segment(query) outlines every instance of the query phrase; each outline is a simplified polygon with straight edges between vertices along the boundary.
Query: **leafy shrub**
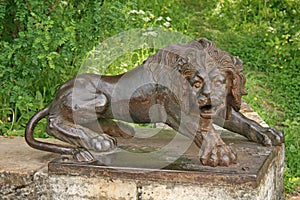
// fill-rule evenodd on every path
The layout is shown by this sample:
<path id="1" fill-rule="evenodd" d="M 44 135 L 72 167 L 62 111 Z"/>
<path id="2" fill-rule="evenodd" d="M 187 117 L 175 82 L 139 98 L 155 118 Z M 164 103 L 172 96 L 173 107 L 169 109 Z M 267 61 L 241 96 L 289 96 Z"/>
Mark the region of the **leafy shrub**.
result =
<path id="1" fill-rule="evenodd" d="M 0 47 L 1 51 L 0 56 L 0 91 L 1 95 L 0 100 L 0 133 L 5 134 L 14 134 L 12 130 L 22 130 L 29 119 L 38 109 L 40 109 L 50 102 L 53 97 L 58 86 L 68 79 L 76 74 L 87 52 L 100 41 L 112 34 L 116 33 L 121 30 L 115 29 L 108 34 L 110 27 L 116 25 L 112 23 L 124 18 L 121 12 L 113 15 L 107 15 L 119 8 L 122 10 L 121 3 L 117 2 L 112 3 L 107 6 L 101 6 L 101 1 L 58 1 L 54 0 L 45 2 L 36 0 L 24 1 L 13 0 L 15 1 L 1 1 L 0 11 L 1 37 Z"/>

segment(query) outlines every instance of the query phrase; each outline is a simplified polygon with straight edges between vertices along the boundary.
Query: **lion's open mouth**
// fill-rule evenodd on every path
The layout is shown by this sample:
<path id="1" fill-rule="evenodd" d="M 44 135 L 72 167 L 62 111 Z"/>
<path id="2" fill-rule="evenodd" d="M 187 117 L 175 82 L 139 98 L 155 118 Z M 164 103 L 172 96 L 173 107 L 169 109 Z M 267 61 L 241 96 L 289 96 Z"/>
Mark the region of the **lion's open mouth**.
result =
<path id="1" fill-rule="evenodd" d="M 222 105 L 217 106 L 207 105 L 203 106 L 200 109 L 201 112 L 200 113 L 201 117 L 206 118 L 211 118 L 216 115 L 218 111 L 221 106 Z"/>
<path id="2" fill-rule="evenodd" d="M 212 107 L 213 109 L 212 105 L 206 105 L 200 108 L 201 110 L 201 112 L 206 113 L 211 113 L 212 111 Z"/>
<path id="3" fill-rule="evenodd" d="M 205 118 L 211 118 L 214 113 L 213 109 L 214 110 L 212 105 L 206 105 L 200 108 L 201 112 L 200 115 Z"/>

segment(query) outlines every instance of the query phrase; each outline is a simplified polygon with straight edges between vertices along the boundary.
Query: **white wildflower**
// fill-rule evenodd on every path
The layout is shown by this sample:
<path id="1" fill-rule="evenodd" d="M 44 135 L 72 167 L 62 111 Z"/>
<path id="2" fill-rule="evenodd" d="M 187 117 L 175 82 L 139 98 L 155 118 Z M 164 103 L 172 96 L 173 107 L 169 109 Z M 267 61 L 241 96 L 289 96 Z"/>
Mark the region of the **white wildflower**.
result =
<path id="1" fill-rule="evenodd" d="M 137 14 L 139 12 L 136 10 L 132 10 L 127 13 L 128 14 Z"/>
<path id="2" fill-rule="evenodd" d="M 167 28 L 171 25 L 168 21 L 164 23 L 162 24 Z"/>
<path id="3" fill-rule="evenodd" d="M 171 21 L 171 18 L 170 17 L 166 17 L 167 22 L 168 21 Z"/>
<path id="4" fill-rule="evenodd" d="M 269 28 L 268 26 L 268 31 L 274 33 L 275 31 L 275 29 L 274 28 L 270 26 Z"/>
<path id="5" fill-rule="evenodd" d="M 146 13 L 142 10 L 140 10 L 139 9 L 138 14 L 144 15 Z"/>
<path id="6" fill-rule="evenodd" d="M 151 12 L 149 15 L 150 18 L 154 18 L 154 16 Z"/>
<path id="7" fill-rule="evenodd" d="M 148 17 L 144 17 L 142 18 L 145 22 L 149 22 L 150 20 L 150 18 Z"/>
<path id="8" fill-rule="evenodd" d="M 157 18 L 157 21 L 161 21 L 163 18 L 164 17 L 160 16 Z"/>

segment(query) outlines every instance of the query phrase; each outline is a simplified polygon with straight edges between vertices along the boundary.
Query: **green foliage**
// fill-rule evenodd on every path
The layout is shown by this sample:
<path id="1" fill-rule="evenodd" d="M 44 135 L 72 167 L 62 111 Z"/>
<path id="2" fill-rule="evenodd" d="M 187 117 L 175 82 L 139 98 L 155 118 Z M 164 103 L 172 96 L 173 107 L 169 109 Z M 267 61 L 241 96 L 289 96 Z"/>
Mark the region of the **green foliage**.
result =
<path id="1" fill-rule="evenodd" d="M 299 184 L 300 136 L 300 110 L 299 89 L 300 37 L 299 25 L 300 17 L 300 1 L 292 0 L 205 0 L 201 1 L 191 0 L 186 1 L 172 0 L 167 1 L 125 0 L 106 0 L 102 6 L 101 1 L 93 0 L 77 1 L 73 0 L 65 1 L 51 0 L 47 1 L 31 0 L 12 0 L 8 1 L 0 0 L 0 135 L 22 135 L 27 122 L 32 115 L 52 100 L 59 85 L 76 74 L 87 54 L 91 50 L 102 41 L 121 32 L 135 28 L 160 27 L 170 31 L 182 32 L 193 37 L 206 37 L 216 42 L 218 46 L 234 55 L 238 55 L 244 62 L 249 94 L 245 99 L 262 117 L 267 123 L 285 131 L 286 158 L 287 164 L 284 181 L 287 192 L 291 192 Z M 108 74 L 122 73 L 139 64 L 156 50 L 144 48 L 122 56 L 112 64 L 106 72 Z M 43 127 L 44 120 L 36 129 L 37 136 L 46 137 Z"/>
<path id="2" fill-rule="evenodd" d="M 76 74 L 86 53 L 101 40 L 109 36 L 108 32 L 112 25 L 119 26 L 111 23 L 123 18 L 123 16 L 112 15 L 116 20 L 111 19 L 111 15 L 107 15 L 107 13 L 113 13 L 118 7 L 122 10 L 120 2 L 116 2 L 104 7 L 100 5 L 101 1 L 58 1 L 54 0 L 45 2 L 36 0 L 26 1 L 1 1 L 0 12 L 1 35 L 0 48 L 0 106 L 0 133 L 5 134 L 19 134 L 18 130 L 22 130 L 29 119 L 38 109 L 40 109 L 50 102 L 53 97 L 58 86 L 66 80 Z M 115 30 L 116 33 L 121 30 Z"/>

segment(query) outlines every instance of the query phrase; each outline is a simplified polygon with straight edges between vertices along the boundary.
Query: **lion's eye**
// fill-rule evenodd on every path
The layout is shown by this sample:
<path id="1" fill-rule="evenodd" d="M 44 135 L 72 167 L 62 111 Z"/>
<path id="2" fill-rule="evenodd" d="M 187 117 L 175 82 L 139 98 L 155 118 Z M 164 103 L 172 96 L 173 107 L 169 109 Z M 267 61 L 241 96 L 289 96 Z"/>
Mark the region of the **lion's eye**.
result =
<path id="1" fill-rule="evenodd" d="M 215 83 L 216 86 L 220 86 L 224 83 L 220 80 L 219 80 L 215 82 Z"/>
<path id="2" fill-rule="evenodd" d="M 196 88 L 201 88 L 202 86 L 202 82 L 201 81 L 197 81 L 193 83 L 193 87 Z"/>
<path id="3" fill-rule="evenodd" d="M 219 87 L 225 84 L 226 84 L 226 78 L 223 76 L 216 76 L 213 80 L 214 85 L 217 87 Z"/>

